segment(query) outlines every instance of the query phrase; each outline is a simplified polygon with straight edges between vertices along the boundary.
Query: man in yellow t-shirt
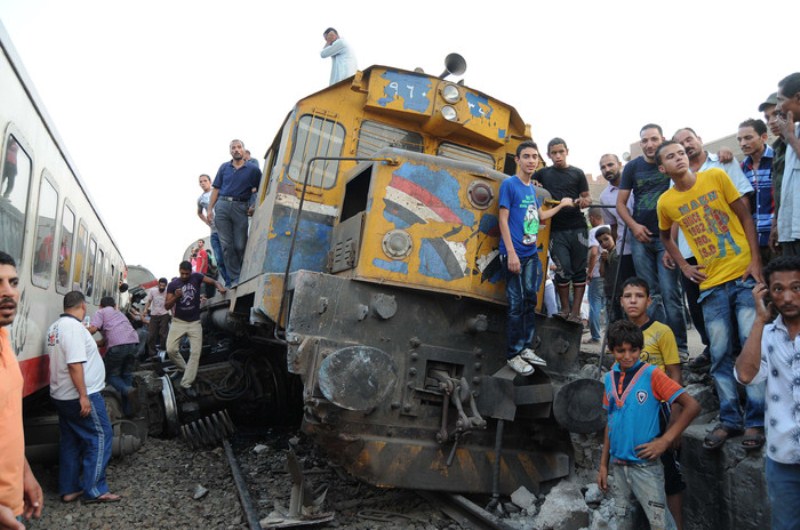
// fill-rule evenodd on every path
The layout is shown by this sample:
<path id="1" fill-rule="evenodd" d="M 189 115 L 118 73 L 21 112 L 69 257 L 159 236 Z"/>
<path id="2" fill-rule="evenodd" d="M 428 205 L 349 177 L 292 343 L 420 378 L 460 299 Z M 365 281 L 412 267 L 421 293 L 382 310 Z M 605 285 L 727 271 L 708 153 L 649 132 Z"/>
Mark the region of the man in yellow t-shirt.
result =
<path id="1" fill-rule="evenodd" d="M 23 528 L 18 519 L 22 516 L 27 518 L 40 516 L 43 504 L 42 490 L 32 472 L 24 455 L 24 440 L 22 418 L 22 400 L 23 378 L 9 338 L 8 328 L 14 321 L 19 296 L 16 266 L 12 257 L 4 252 L 0 251 L 0 404 L 0 456 L 0 528 Z"/>
<path id="2" fill-rule="evenodd" d="M 734 355 L 734 333 L 738 330 L 740 344 L 744 344 L 755 317 L 755 307 L 751 291 L 762 278 L 760 257 L 755 229 L 749 209 L 725 172 L 715 168 L 695 174 L 691 171 L 686 153 L 681 145 L 675 142 L 664 142 L 657 151 L 656 158 L 660 171 L 670 176 L 675 185 L 659 198 L 657 208 L 661 241 L 687 279 L 699 284 L 701 305 L 709 338 L 712 362 L 711 370 L 720 400 L 720 422 L 705 439 L 704 448 L 718 449 L 728 438 L 746 429 L 742 445 L 747 449 L 758 449 L 764 444 L 764 384 L 746 387 L 747 401 L 744 411 L 740 409 L 736 382 L 733 375 Z M 671 235 L 672 224 L 678 224 L 698 262 L 696 266 L 691 265 L 682 256 Z"/>

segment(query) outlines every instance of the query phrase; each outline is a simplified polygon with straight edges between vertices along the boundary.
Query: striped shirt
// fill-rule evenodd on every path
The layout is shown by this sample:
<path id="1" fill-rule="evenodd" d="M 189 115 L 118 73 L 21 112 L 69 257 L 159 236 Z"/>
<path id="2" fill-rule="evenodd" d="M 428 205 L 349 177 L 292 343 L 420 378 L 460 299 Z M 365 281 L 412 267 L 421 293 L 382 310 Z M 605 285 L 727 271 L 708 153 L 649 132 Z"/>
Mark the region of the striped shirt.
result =
<path id="1" fill-rule="evenodd" d="M 748 156 L 742 161 L 741 166 L 743 173 L 755 190 L 755 195 L 752 206 L 754 223 L 757 231 L 758 243 L 761 247 L 767 246 L 772 224 L 774 208 L 772 181 L 772 169 L 773 159 L 775 155 L 774 151 L 769 145 L 765 145 L 758 167 L 754 167 L 752 157 Z"/>

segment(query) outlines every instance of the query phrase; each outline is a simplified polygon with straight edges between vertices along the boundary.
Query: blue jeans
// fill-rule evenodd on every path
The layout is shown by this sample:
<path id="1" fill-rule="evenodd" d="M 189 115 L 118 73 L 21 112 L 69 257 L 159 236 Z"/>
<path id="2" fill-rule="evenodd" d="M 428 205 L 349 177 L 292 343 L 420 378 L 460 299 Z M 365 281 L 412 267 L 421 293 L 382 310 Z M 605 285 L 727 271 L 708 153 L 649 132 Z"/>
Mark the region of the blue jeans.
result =
<path id="1" fill-rule="evenodd" d="M 64 495 L 82 490 L 87 498 L 95 498 L 110 491 L 106 480 L 106 467 L 111 457 L 113 433 L 101 393 L 95 393 L 88 396 L 91 403 L 91 413 L 85 418 L 80 416 L 80 400 L 51 400 L 58 412 L 60 436 L 59 449 L 59 494 Z"/>
<path id="2" fill-rule="evenodd" d="M 523 349 L 532 347 L 535 330 L 535 313 L 540 273 L 540 264 L 537 253 L 529 257 L 520 259 L 521 265 L 520 274 L 511 273 L 507 266 L 507 256 L 500 256 L 506 282 L 506 292 L 508 304 L 507 327 L 507 358 L 510 359 L 519 354 Z"/>
<path id="3" fill-rule="evenodd" d="M 679 351 L 687 351 L 687 336 L 683 313 L 683 302 L 679 288 L 680 272 L 677 268 L 670 270 L 663 265 L 662 260 L 665 250 L 660 240 L 656 237 L 651 239 L 651 243 L 642 243 L 634 238 L 631 239 L 631 250 L 637 276 L 641 278 L 647 282 L 651 292 L 652 301 L 648 313 L 651 319 L 667 324 L 674 333 Z"/>
<path id="4" fill-rule="evenodd" d="M 647 464 L 614 464 L 614 479 L 612 485 L 618 530 L 633 530 L 634 519 L 631 511 L 634 499 L 640 504 L 648 519 L 651 530 L 674 530 L 676 525 L 672 516 L 666 506 L 666 494 L 664 488 L 664 472 L 660 459 Z"/>
<path id="5" fill-rule="evenodd" d="M 247 211 L 248 207 L 246 202 L 232 202 L 221 200 L 216 203 L 215 210 L 215 222 L 223 253 L 225 266 L 232 285 L 238 283 L 246 245 L 248 237 L 248 220 Z"/>
<path id="6" fill-rule="evenodd" d="M 600 324 L 602 309 L 605 307 L 606 301 L 604 285 L 604 279 L 601 277 L 591 278 L 588 287 L 589 317 L 589 326 L 592 339 L 600 340 L 601 336 L 600 329 Z"/>
<path id="7" fill-rule="evenodd" d="M 106 372 L 106 382 L 112 386 L 121 394 L 124 414 L 129 414 L 132 412 L 129 405 L 127 395 L 132 387 L 133 379 L 133 372 L 136 360 L 136 355 L 138 348 L 138 344 L 124 344 L 108 348 L 104 361 Z"/>
<path id="8" fill-rule="evenodd" d="M 800 528 L 800 464 L 785 464 L 774 461 L 767 457 L 765 466 L 768 495 L 771 507 L 771 530 L 795 530 Z"/>
<path id="9" fill-rule="evenodd" d="M 222 248 L 219 236 L 217 231 L 213 231 L 210 237 L 210 240 L 219 272 L 227 285 L 231 282 L 225 266 Z"/>
<path id="10" fill-rule="evenodd" d="M 734 335 L 738 330 L 740 345 L 744 345 L 755 318 L 755 308 L 752 292 L 756 282 L 751 278 L 745 281 L 735 280 L 701 291 L 699 299 L 703 312 L 707 334 L 710 342 L 711 364 L 710 373 L 714 379 L 720 403 L 720 422 L 727 427 L 735 429 L 764 426 L 765 395 L 765 382 L 755 385 L 746 385 L 745 389 L 747 398 L 744 413 L 744 420 L 740 409 L 737 383 L 733 374 L 733 368 L 737 351 L 735 351 Z"/>

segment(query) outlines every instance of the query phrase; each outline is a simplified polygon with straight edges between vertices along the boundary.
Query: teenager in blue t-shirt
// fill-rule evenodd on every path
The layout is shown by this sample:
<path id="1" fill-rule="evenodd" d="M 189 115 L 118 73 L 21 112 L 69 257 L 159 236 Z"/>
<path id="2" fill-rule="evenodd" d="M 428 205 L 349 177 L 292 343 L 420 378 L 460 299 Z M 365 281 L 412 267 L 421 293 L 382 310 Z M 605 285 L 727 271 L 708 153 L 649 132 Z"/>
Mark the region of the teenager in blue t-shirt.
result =
<path id="1" fill-rule="evenodd" d="M 537 200 L 532 177 L 539 165 L 539 153 L 537 145 L 530 140 L 519 144 L 516 152 L 517 174 L 502 182 L 499 195 L 499 221 L 501 236 L 499 251 L 506 281 L 506 291 L 508 304 L 507 333 L 508 346 L 507 355 L 509 366 L 521 375 L 529 375 L 534 371 L 533 364 L 546 365 L 545 361 L 535 354 L 532 347 L 535 328 L 535 310 L 537 299 L 539 265 L 537 251 L 537 238 L 540 220 L 545 220 L 553 216 L 563 207 L 572 205 L 572 198 L 565 198 L 554 208 L 542 210 Z"/>

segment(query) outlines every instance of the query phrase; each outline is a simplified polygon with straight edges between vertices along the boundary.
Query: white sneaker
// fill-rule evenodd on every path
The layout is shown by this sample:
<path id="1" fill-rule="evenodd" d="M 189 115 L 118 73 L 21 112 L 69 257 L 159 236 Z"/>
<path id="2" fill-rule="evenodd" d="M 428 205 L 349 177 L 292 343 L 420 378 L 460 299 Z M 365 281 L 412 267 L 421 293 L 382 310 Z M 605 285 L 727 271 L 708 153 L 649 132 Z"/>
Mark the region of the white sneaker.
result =
<path id="1" fill-rule="evenodd" d="M 517 355 L 507 361 L 508 366 L 512 368 L 516 372 L 521 375 L 526 376 L 532 375 L 534 371 L 534 367 L 522 359 L 520 355 Z"/>
<path id="2" fill-rule="evenodd" d="M 535 354 L 533 350 L 529 348 L 525 348 L 519 355 L 524 361 L 533 365 L 547 366 L 547 362 L 539 356 Z"/>

